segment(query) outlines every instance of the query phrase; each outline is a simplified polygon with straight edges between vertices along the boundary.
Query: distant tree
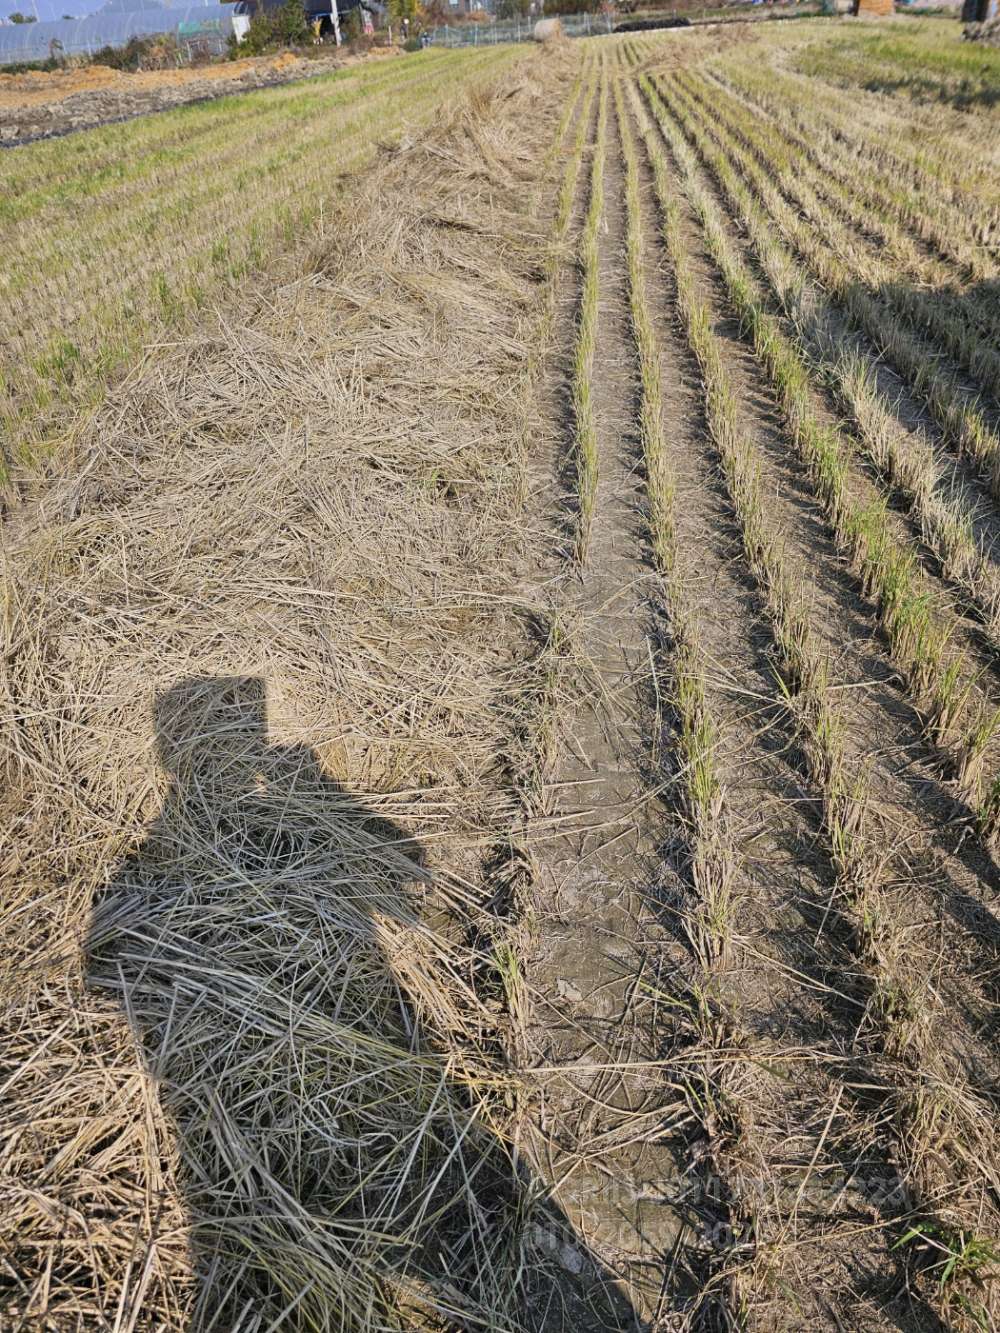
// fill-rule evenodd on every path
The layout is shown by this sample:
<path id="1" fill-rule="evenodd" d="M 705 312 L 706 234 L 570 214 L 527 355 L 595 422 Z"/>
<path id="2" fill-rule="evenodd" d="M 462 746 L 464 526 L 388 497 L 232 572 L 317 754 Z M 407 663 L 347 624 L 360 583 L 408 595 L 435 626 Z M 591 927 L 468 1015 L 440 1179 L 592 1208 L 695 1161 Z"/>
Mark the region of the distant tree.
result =
<path id="1" fill-rule="evenodd" d="M 36 22 L 36 17 L 32 15 L 26 15 L 20 12 L 16 11 L 9 15 L 10 23 L 19 24 L 28 24 Z"/>
<path id="2" fill-rule="evenodd" d="M 286 0 L 278 7 L 266 8 L 259 0 L 252 16 L 249 29 L 242 41 L 237 43 L 234 33 L 229 40 L 230 54 L 234 57 L 256 55 L 290 46 L 302 46 L 312 42 L 313 30 L 306 16 L 302 0 Z"/>
<path id="3" fill-rule="evenodd" d="M 360 42 L 364 36 L 364 27 L 363 20 L 360 10 L 360 5 L 356 5 L 343 14 L 340 20 L 341 35 L 342 41 L 348 44 Z"/>
<path id="4" fill-rule="evenodd" d="M 495 14 L 498 19 L 513 19 L 527 16 L 531 10 L 531 0 L 496 0 Z"/>
<path id="5" fill-rule="evenodd" d="M 279 44 L 285 46 L 304 45 L 312 40 L 312 29 L 306 16 L 302 0 L 287 0 L 274 14 L 275 28 Z"/>
<path id="6" fill-rule="evenodd" d="M 417 11 L 417 0 L 389 0 L 388 8 L 390 21 L 394 26 L 400 26 L 406 19 L 412 28 Z"/>

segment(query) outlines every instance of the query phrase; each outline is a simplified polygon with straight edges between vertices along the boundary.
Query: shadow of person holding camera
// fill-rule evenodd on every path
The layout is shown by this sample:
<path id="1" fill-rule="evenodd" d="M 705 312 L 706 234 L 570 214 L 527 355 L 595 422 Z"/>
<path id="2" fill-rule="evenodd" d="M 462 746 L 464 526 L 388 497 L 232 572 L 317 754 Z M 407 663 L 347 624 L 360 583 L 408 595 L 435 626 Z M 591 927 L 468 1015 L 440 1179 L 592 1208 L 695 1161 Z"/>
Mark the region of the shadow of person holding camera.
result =
<path id="1" fill-rule="evenodd" d="M 175 1139 L 174 1186 L 183 1195 L 196 1288 L 187 1325 L 193 1330 L 335 1329 L 408 1327 L 573 1328 L 633 1326 L 607 1275 L 588 1261 L 580 1277 L 543 1292 L 533 1280 L 523 1241 L 531 1189 L 481 1115 L 486 1103 L 459 1067 L 448 1029 L 462 1023 L 463 980 L 445 944 L 422 924 L 414 892 L 427 879 L 421 847 L 377 811 L 327 776 L 312 748 L 268 744 L 265 688 L 257 677 L 200 677 L 184 681 L 157 698 L 154 709 L 158 754 L 170 781 L 161 811 L 94 907 L 87 945 L 88 985 L 114 993 L 131 1027 Z"/>

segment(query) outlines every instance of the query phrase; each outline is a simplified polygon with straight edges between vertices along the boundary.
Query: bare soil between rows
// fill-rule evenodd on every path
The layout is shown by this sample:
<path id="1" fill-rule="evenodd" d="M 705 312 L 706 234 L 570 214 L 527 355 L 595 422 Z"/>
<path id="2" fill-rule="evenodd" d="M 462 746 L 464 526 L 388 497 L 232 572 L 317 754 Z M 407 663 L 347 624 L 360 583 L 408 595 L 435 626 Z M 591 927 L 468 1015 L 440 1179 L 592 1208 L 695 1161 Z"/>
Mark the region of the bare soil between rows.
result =
<path id="1" fill-rule="evenodd" d="M 279 55 L 243 59 L 229 63 L 172 70 L 152 70 L 129 73 L 98 66 L 49 74 L 0 75 L 0 146 L 9 148 L 159 113 L 179 107 L 318 77 L 366 60 L 395 58 L 399 51 L 377 49 L 368 55 L 326 54 L 306 59 L 288 52 Z"/>

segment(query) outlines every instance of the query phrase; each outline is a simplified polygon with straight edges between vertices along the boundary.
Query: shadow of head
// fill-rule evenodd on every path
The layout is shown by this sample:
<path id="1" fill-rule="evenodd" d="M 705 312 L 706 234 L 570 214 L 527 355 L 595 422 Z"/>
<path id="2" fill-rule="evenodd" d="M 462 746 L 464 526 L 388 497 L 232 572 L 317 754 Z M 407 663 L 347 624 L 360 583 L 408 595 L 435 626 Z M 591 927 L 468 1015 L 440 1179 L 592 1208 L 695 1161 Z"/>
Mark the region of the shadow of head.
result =
<path id="1" fill-rule="evenodd" d="M 135 852 L 121 865 L 94 912 L 90 943 L 92 960 L 123 927 L 148 937 L 163 918 L 162 941 L 180 932 L 201 950 L 232 949 L 244 932 L 241 916 L 254 904 L 261 910 L 260 931 L 311 931 L 338 925 L 350 934 L 371 929 L 365 923 L 376 917 L 410 923 L 417 917 L 408 900 L 407 885 L 426 878 L 419 845 L 377 810 L 378 797 L 363 799 L 326 774 L 316 752 L 306 744 L 270 744 L 265 680 L 256 676 L 205 676 L 186 679 L 156 697 L 152 710 L 158 759 L 169 780 L 160 810 Z"/>
<path id="2" fill-rule="evenodd" d="M 212 786 L 252 785 L 265 769 L 268 725 L 265 682 L 257 676 L 195 677 L 179 683 L 155 698 L 153 713 L 158 758 L 164 770 L 178 783 L 204 782 Z"/>

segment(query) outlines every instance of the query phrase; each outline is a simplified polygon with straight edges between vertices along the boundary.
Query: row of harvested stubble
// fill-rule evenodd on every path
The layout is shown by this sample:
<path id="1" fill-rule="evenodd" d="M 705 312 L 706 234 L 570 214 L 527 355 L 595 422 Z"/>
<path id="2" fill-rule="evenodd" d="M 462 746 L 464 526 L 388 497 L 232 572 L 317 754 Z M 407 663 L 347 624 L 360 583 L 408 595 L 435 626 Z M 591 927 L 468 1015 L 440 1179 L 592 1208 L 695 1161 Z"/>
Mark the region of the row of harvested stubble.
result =
<path id="1" fill-rule="evenodd" d="M 909 1207 L 917 1222 L 899 1240 L 916 1246 L 949 1308 L 976 1320 L 988 1307 L 967 1295 L 962 1279 L 978 1281 L 998 1256 L 991 1240 L 992 1106 L 942 1064 L 926 1014 L 926 979 L 912 975 L 882 889 L 891 870 L 869 827 L 869 774 L 862 759 L 851 759 L 807 593 L 769 525 L 754 444 L 744 427 L 739 395 L 688 252 L 680 207 L 696 220 L 727 297 L 773 395 L 836 543 L 846 553 L 926 737 L 984 849 L 991 855 L 1000 839 L 1000 778 L 993 768 L 1000 715 L 983 670 L 954 647 L 957 614 L 975 616 L 989 649 L 1000 629 L 1000 584 L 992 558 L 977 542 L 967 496 L 945 488 L 938 448 L 952 446 L 978 466 L 992 494 L 1000 492 L 1000 451 L 987 392 L 981 401 L 966 378 L 975 374 L 988 389 L 996 369 L 989 351 L 978 352 L 961 321 L 1000 319 L 987 305 L 953 306 L 933 325 L 918 301 L 882 299 L 873 268 L 862 266 L 843 217 L 833 246 L 783 193 L 800 157 L 777 173 L 765 164 L 764 130 L 752 105 L 731 98 L 717 115 L 696 75 L 649 73 L 646 44 L 624 44 L 586 65 L 558 215 L 560 240 L 569 232 L 573 201 L 593 135 L 579 244 L 579 306 L 571 370 L 577 510 L 574 557 L 585 565 L 599 496 L 599 461 L 593 392 L 599 300 L 598 258 L 612 105 L 625 168 L 628 295 L 639 386 L 637 425 L 644 456 L 648 534 L 670 622 L 670 656 L 657 687 L 672 705 L 692 894 L 687 926 L 697 964 L 686 1015 L 706 1053 L 692 1107 L 705 1124 L 709 1171 L 726 1175 L 728 1094 L 740 1063 L 718 1053 L 743 1049 L 736 996 L 727 995 L 725 976 L 736 930 L 734 886 L 741 862 L 716 764 L 720 724 L 706 698 L 697 619 L 686 602 L 684 552 L 678 550 L 673 519 L 675 494 L 660 382 L 661 351 L 648 300 L 640 186 L 642 168 L 651 179 L 678 315 L 702 376 L 705 416 L 730 504 L 780 664 L 780 697 L 794 721 L 837 887 L 833 900 L 867 991 L 867 1008 L 892 1074 L 891 1155 L 910 1184 Z M 760 1271 L 769 1226 L 754 1203 L 733 1192 L 719 1207 L 728 1244 L 708 1265 L 704 1298 L 741 1319 Z M 903 450 L 872 350 L 890 361 L 939 434 Z M 892 519 L 890 499 L 902 505 L 960 603 L 959 609 L 928 592 L 928 577 L 915 548 Z M 939 1193 L 926 1167 L 931 1160 L 944 1166 L 962 1206 L 938 1216 Z M 861 500 L 850 480 L 861 459 L 877 481 Z M 974 276 L 963 241 L 951 257 Z M 822 392 L 832 393 L 839 417 L 821 409 Z M 946 355 L 929 356 L 927 338 L 937 338 Z M 894 194 L 900 221 L 910 204 Z M 867 177 L 862 189 L 876 193 L 878 177 Z"/>

